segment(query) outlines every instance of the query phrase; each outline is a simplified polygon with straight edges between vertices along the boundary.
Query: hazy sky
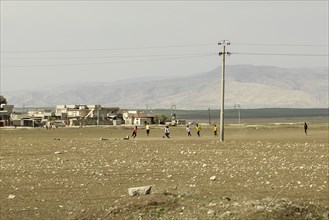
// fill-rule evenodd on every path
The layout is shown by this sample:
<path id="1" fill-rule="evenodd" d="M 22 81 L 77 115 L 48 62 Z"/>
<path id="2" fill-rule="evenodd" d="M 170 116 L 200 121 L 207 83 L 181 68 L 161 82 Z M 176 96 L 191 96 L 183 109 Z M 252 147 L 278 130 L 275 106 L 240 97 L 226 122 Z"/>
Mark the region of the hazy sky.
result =
<path id="1" fill-rule="evenodd" d="M 221 59 L 217 54 L 222 48 L 216 44 L 225 39 L 231 42 L 227 49 L 232 55 L 226 59 L 227 65 L 242 64 L 288 67 L 303 67 L 328 66 L 328 56 L 317 56 L 323 54 L 328 54 L 328 1 L 203 1 L 198 1 L 32 1 L 1 1 L 1 94 L 5 91 L 37 87 L 43 85 L 62 83 L 110 81 L 149 76 L 165 79 L 169 77 L 207 72 L 221 65 Z M 274 54 L 294 54 L 288 56 Z"/>

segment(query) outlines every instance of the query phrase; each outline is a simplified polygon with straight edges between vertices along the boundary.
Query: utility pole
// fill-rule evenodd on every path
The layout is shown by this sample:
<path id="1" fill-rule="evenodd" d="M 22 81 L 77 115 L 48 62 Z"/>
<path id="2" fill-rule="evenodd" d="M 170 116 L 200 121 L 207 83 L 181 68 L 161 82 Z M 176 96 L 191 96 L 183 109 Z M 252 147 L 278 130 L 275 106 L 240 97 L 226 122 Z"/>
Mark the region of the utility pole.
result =
<path id="1" fill-rule="evenodd" d="M 218 42 L 218 45 L 222 45 L 222 52 L 219 52 L 219 56 L 222 56 L 222 68 L 221 87 L 221 103 L 220 120 L 220 141 L 224 141 L 224 101 L 225 83 L 225 55 L 229 55 L 231 53 L 226 52 L 225 47 L 228 45 L 230 45 L 230 41 L 226 40 L 222 40 L 224 41 Z"/>
<path id="2" fill-rule="evenodd" d="M 96 105 L 97 111 L 97 125 L 99 126 L 100 119 L 99 118 L 99 112 L 100 108 L 99 110 L 100 106 L 101 105 Z"/>

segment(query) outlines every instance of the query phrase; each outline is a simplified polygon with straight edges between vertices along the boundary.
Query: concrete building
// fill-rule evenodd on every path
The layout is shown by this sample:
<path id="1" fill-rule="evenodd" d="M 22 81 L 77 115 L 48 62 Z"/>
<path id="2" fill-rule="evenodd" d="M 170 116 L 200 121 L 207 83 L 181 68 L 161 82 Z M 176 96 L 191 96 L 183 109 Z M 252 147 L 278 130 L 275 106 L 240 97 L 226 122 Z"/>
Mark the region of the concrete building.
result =
<path id="1" fill-rule="evenodd" d="M 12 124 L 11 121 L 11 115 L 13 111 L 14 105 L 1 104 L 0 107 L 0 127 L 5 126 L 10 126 Z"/>
<path id="2" fill-rule="evenodd" d="M 27 112 L 14 112 L 11 114 L 12 120 L 12 125 L 15 126 L 39 127 L 45 126 L 45 125 L 51 121 L 51 124 L 56 124 L 61 125 L 59 124 L 64 124 L 59 115 L 56 116 L 54 112 L 50 109 L 36 109 L 34 110 L 30 110 Z"/>
<path id="3" fill-rule="evenodd" d="M 119 112 L 119 107 L 103 107 L 100 105 L 57 105 L 56 108 L 55 114 L 60 116 L 63 120 L 65 120 L 67 125 L 73 126 L 94 125 L 119 125 L 123 122 L 122 116 Z"/>
<path id="4" fill-rule="evenodd" d="M 157 118 L 155 115 L 151 114 L 147 114 L 142 111 L 137 111 L 137 110 L 135 111 L 124 111 L 123 114 L 123 118 L 125 122 L 125 124 L 132 125 L 145 125 L 146 123 L 151 124 L 156 124 Z"/>

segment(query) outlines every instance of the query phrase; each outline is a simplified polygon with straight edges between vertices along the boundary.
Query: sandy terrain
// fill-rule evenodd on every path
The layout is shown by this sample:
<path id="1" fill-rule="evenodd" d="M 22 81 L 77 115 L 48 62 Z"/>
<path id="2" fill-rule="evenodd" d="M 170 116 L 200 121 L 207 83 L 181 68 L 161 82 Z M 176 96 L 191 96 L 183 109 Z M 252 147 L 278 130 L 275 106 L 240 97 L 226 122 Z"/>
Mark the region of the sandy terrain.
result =
<path id="1" fill-rule="evenodd" d="M 203 126 L 200 138 L 192 127 L 192 137 L 187 137 L 185 127 L 171 127 L 171 139 L 163 138 L 163 127 L 152 127 L 149 138 L 141 126 L 136 139 L 122 140 L 126 135 L 131 135 L 132 127 L 110 127 L 62 128 L 47 130 L 42 128 L 26 129 L 1 129 L 1 174 L 0 178 L 1 190 L 0 197 L 1 201 L 0 218 L 5 219 L 328 219 L 329 210 L 328 135 L 328 124 L 319 124 L 310 126 L 309 134 L 305 136 L 302 125 L 295 124 L 227 126 L 225 130 L 225 142 L 220 142 L 218 137 L 213 136 L 211 126 Z M 132 197 L 128 195 L 128 187 L 152 185 L 151 195 L 136 196 Z"/>

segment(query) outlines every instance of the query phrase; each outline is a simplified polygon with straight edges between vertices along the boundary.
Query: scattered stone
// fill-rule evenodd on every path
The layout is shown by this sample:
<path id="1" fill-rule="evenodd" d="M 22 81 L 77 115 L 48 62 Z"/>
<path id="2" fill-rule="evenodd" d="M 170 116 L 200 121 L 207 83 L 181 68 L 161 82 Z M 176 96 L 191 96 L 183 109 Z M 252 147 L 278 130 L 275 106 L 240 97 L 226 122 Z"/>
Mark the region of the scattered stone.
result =
<path id="1" fill-rule="evenodd" d="M 257 205 L 256 208 L 257 211 L 261 211 L 260 212 L 265 210 L 265 206 L 259 205 Z"/>
<path id="2" fill-rule="evenodd" d="M 55 138 L 52 140 L 62 140 L 59 138 Z"/>
<path id="3" fill-rule="evenodd" d="M 128 193 L 130 196 L 143 195 L 150 194 L 151 192 L 151 190 L 152 186 L 143 186 L 139 187 L 136 187 L 128 188 Z"/>
<path id="4" fill-rule="evenodd" d="M 108 138 L 104 138 L 102 137 L 98 140 L 110 140 Z"/>
<path id="5" fill-rule="evenodd" d="M 213 207 L 217 205 L 217 203 L 210 202 L 208 206 L 211 207 Z"/>
<path id="6" fill-rule="evenodd" d="M 62 152 L 61 151 L 58 151 L 54 152 L 54 154 L 62 154 Z"/>
<path id="7" fill-rule="evenodd" d="M 215 211 L 213 210 L 208 210 L 207 214 L 210 215 L 214 215 L 215 213 Z"/>
<path id="8" fill-rule="evenodd" d="M 129 136 L 127 134 L 127 136 L 122 139 L 124 140 L 129 140 Z"/>
<path id="9" fill-rule="evenodd" d="M 14 199 L 16 196 L 12 194 L 11 193 L 8 197 L 8 199 Z"/>
<path id="10" fill-rule="evenodd" d="M 229 211 L 227 211 L 225 212 L 220 215 L 220 219 L 225 219 L 229 217 L 230 215 L 231 217 L 231 212 Z"/>
<path id="11" fill-rule="evenodd" d="M 329 212 L 325 212 L 324 214 L 323 212 L 323 218 L 324 220 L 328 220 L 329 218 Z"/>
<path id="12" fill-rule="evenodd" d="M 232 200 L 228 197 L 225 197 L 223 198 L 227 201 L 231 201 Z"/>
<path id="13" fill-rule="evenodd" d="M 216 180 L 216 176 L 211 176 L 210 179 L 212 181 Z"/>

